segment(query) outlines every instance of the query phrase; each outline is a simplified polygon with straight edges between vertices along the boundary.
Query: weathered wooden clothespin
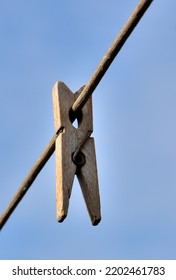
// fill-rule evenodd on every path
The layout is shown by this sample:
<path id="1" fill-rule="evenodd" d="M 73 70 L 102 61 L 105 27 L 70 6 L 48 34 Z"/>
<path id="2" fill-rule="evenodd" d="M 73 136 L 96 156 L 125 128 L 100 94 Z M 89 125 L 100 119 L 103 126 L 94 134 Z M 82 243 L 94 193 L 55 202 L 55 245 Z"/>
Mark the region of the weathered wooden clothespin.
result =
<path id="1" fill-rule="evenodd" d="M 55 145 L 56 155 L 56 197 L 57 219 L 60 223 L 66 218 L 69 204 L 69 199 L 71 194 L 73 182 L 75 174 L 77 175 L 88 211 L 93 225 L 97 225 L 101 221 L 100 206 L 100 202 L 98 182 L 96 160 L 94 139 L 90 136 L 93 131 L 92 102 L 91 97 L 84 106 L 81 112 L 77 116 L 78 128 L 73 127 L 70 117 L 70 110 L 72 105 L 80 93 L 82 89 L 74 94 L 72 92 L 63 82 L 57 82 L 53 88 L 53 99 L 54 115 L 55 129 L 56 133 L 60 132 L 59 136 L 57 137 Z"/>

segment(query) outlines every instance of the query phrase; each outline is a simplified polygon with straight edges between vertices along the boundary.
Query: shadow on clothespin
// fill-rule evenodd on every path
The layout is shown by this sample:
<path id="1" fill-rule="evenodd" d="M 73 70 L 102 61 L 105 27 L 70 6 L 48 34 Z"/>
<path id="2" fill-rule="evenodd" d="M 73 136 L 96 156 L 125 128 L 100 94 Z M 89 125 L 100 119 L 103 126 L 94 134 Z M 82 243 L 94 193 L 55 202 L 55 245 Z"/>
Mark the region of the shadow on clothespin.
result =
<path id="1" fill-rule="evenodd" d="M 101 221 L 100 206 L 100 202 L 98 182 L 95 149 L 94 138 L 90 137 L 93 130 L 92 103 L 91 97 L 84 106 L 81 112 L 77 114 L 78 128 L 75 128 L 72 124 L 73 120 L 70 111 L 72 105 L 83 88 L 74 94 L 71 91 L 63 82 L 57 82 L 53 88 L 53 99 L 54 115 L 55 129 L 56 133 L 60 132 L 59 136 L 57 137 L 55 145 L 56 151 L 56 198 L 57 220 L 61 223 L 66 217 L 68 212 L 69 200 L 71 194 L 73 182 L 75 174 L 77 175 L 92 224 L 96 225 Z"/>

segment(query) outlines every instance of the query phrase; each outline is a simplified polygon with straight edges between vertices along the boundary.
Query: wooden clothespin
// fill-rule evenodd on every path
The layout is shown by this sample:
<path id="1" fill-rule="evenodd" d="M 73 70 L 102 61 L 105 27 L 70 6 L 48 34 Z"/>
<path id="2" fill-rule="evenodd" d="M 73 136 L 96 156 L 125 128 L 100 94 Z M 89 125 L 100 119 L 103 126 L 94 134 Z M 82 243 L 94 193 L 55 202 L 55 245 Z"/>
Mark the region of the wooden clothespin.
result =
<path id="1" fill-rule="evenodd" d="M 53 88 L 53 99 L 54 115 L 55 129 L 56 133 L 60 132 L 59 136 L 57 137 L 55 145 L 56 155 L 56 197 L 57 219 L 60 223 L 66 218 L 69 204 L 69 199 L 71 194 L 73 182 L 75 174 L 77 175 L 89 214 L 93 225 L 97 225 L 101 221 L 100 206 L 100 202 L 98 182 L 95 149 L 94 138 L 90 137 L 93 130 L 92 103 L 91 97 L 84 106 L 81 112 L 77 116 L 78 128 L 74 127 L 70 119 L 70 110 L 72 105 L 83 88 L 74 94 L 72 92 L 63 82 L 57 82 Z"/>

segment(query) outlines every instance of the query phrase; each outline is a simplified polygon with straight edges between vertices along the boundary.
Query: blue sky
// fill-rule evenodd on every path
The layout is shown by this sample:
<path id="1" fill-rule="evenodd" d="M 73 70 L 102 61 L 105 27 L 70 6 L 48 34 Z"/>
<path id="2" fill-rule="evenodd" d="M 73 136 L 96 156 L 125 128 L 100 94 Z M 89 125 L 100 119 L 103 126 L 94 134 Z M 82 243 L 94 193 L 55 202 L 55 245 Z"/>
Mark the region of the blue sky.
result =
<path id="1" fill-rule="evenodd" d="M 53 155 L 3 229 L 0 233 L 0 259 L 176 259 L 176 134 L 175 130 L 176 110 L 176 88 L 175 84 L 176 68 L 176 24 L 175 15 L 176 3 L 172 0 L 155 0 L 123 48 L 93 95 L 94 127 L 102 211 L 102 222 L 96 227 L 92 228 L 77 180 L 75 180 L 67 219 L 61 224 L 57 223 L 55 211 L 55 156 Z M 33 165 L 54 134 L 54 127 L 51 90 L 57 80 L 62 80 L 74 92 L 87 82 L 103 56 L 137 4 L 138 0 L 70 1 L 0 0 L 0 125 L 1 129 L 0 146 L 0 172 L 1 176 L 0 199 L 0 214 L 4 210 Z"/>

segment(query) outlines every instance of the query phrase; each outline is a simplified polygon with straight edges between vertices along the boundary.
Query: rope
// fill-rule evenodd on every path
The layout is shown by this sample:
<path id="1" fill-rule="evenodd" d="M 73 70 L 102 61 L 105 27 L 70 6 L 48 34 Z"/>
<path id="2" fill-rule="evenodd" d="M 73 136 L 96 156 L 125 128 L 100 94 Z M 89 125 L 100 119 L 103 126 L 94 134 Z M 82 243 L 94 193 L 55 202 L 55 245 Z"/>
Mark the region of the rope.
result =
<path id="1" fill-rule="evenodd" d="M 154 0 L 141 0 L 139 4 L 137 6 L 120 32 L 109 49 L 107 51 L 94 73 L 85 87 L 72 106 L 71 110 L 73 115 L 74 114 L 75 114 L 82 109 L 85 104 L 94 91 L 97 86 L 105 74 L 111 64 L 132 32 L 144 14 L 145 12 L 153 1 Z"/>
<path id="2" fill-rule="evenodd" d="M 73 104 L 70 112 L 72 116 L 71 119 L 74 121 L 78 113 L 83 107 L 105 74 L 114 59 L 140 20 L 150 5 L 154 0 L 141 0 L 124 26 L 110 48 L 108 50 L 100 63 L 98 67 L 81 93 Z M 37 176 L 40 172 L 46 163 L 54 152 L 55 148 L 55 141 L 61 131 L 55 134 L 29 173 L 19 188 L 16 194 L 9 204 L 8 206 L 0 218 L 0 231 L 12 213 L 23 197 L 34 181 Z"/>

